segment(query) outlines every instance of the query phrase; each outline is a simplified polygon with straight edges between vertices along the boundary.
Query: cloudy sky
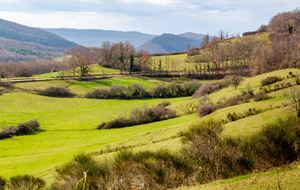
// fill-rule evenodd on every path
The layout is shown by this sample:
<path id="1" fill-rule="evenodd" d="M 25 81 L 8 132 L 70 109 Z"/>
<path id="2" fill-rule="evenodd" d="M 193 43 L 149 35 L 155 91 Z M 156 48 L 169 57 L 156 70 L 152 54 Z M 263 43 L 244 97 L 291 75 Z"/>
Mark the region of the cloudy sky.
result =
<path id="1" fill-rule="evenodd" d="M 290 11 L 300 7 L 300 0 L 58 0 L 0 0 L 0 18 L 7 20 L 34 27 L 55 28 L 99 29 L 127 31 L 137 31 L 150 34 L 156 34 L 169 33 L 178 34 L 186 32 L 191 32 L 215 35 L 222 29 L 230 34 L 235 34 L 255 30 L 262 24 L 268 24 L 270 18 L 280 12 Z"/>

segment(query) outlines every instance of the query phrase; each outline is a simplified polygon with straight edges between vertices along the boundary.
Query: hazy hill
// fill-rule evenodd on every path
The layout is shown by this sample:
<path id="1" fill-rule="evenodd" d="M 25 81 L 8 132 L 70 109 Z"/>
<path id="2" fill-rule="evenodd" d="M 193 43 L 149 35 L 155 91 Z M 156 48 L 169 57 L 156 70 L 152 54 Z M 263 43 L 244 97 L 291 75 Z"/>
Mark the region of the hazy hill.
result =
<path id="1" fill-rule="evenodd" d="M 1 19 L 0 20 L 0 37 L 1 37 L 13 40 L 27 42 L 31 42 L 46 46 L 62 48 L 68 48 L 77 46 L 78 45 L 73 42 L 71 42 L 49 32 L 39 29 L 22 25 L 12 22 Z"/>
<path id="2" fill-rule="evenodd" d="M 64 38 L 68 40 L 76 42 L 78 44 L 88 47 L 101 47 L 101 46 L 104 41 L 115 42 L 122 42 L 129 41 L 136 47 L 137 47 L 143 44 L 149 40 L 152 39 L 158 36 L 154 35 L 146 34 L 138 32 L 126 32 L 109 30 L 91 29 L 66 29 L 62 28 L 54 29 L 46 29 L 46 28 L 42 30 L 44 30 L 50 32 L 51 32 Z"/>
<path id="3" fill-rule="evenodd" d="M 199 36 L 203 36 L 205 35 L 190 33 L 187 33 L 179 35 L 169 34 L 164 34 L 155 38 L 152 39 L 145 43 L 137 49 L 142 49 L 147 51 L 151 53 L 159 53 L 174 52 L 178 52 L 187 51 L 187 46 L 190 45 L 190 48 L 197 47 L 199 47 L 200 42 L 201 44 L 202 38 Z"/>
<path id="4" fill-rule="evenodd" d="M 63 55 L 65 49 L 78 46 L 77 44 L 64 39 L 56 35 L 46 31 L 39 29 L 22 25 L 12 22 L 0 19 L 0 61 L 7 61 L 11 60 L 16 61 L 23 61 L 42 58 L 53 58 L 58 57 Z"/>
<path id="5" fill-rule="evenodd" d="M 203 39 L 205 35 L 204 34 L 200 34 L 189 32 L 181 34 L 177 35 L 179 36 L 186 37 L 186 38 L 190 38 L 198 40 L 202 40 Z"/>

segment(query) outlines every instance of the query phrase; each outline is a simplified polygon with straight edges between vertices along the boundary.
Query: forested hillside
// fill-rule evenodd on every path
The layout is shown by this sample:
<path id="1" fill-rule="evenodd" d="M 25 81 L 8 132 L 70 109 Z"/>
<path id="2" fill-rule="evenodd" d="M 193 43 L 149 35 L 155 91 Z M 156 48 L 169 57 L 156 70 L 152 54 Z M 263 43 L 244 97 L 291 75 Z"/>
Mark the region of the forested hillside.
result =
<path id="1" fill-rule="evenodd" d="M 23 61 L 30 60 L 38 58 L 53 58 L 58 57 L 63 55 L 65 49 L 78 46 L 77 44 L 64 39 L 54 34 L 35 28 L 29 27 L 15 23 L 0 19 L 0 51 L 0 61 L 10 61 L 8 60 L 17 61 Z"/>
<path id="2" fill-rule="evenodd" d="M 142 49 L 149 52 L 150 53 L 157 53 L 176 52 L 180 52 L 187 51 L 188 47 L 188 46 L 192 48 L 195 47 L 199 47 L 200 43 L 201 43 L 202 39 L 199 39 L 199 35 L 194 35 L 184 34 L 180 35 L 168 34 L 164 34 L 162 35 L 157 37 L 150 40 L 138 48 L 138 49 Z"/>

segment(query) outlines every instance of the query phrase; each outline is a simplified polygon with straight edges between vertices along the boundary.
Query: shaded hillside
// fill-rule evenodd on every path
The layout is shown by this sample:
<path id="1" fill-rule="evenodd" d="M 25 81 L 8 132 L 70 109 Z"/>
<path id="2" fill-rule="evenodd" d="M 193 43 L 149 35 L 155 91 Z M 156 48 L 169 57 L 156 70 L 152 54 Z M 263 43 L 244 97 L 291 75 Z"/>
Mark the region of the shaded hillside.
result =
<path id="1" fill-rule="evenodd" d="M 0 20 L 0 37 L 1 37 L 13 40 L 25 42 L 31 42 L 42 45 L 47 46 L 53 47 L 64 48 L 76 47 L 78 45 L 73 42 L 68 41 L 56 35 L 49 32 L 45 31 L 35 28 L 29 27 L 12 22 L 1 19 Z"/>
<path id="2" fill-rule="evenodd" d="M 109 30 L 89 29 L 68 29 L 61 28 L 57 29 L 43 29 L 43 30 L 51 32 L 64 38 L 68 40 L 73 41 L 81 45 L 88 47 L 101 47 L 101 46 L 104 41 L 115 42 L 122 42 L 129 41 L 136 47 L 140 46 L 141 45 L 147 41 L 157 36 L 155 35 L 145 34 L 138 32 L 125 32 Z"/>
<path id="3" fill-rule="evenodd" d="M 62 56 L 66 48 L 77 47 L 77 44 L 64 39 L 54 34 L 35 28 L 29 27 L 12 22 L 0 19 L 0 61 L 26 61 L 36 59 L 54 58 Z"/>
<path id="4" fill-rule="evenodd" d="M 164 34 L 162 35 L 157 37 L 147 42 L 138 48 L 138 49 L 142 49 L 151 53 L 159 53 L 174 52 L 178 52 L 187 51 L 188 44 L 191 48 L 195 47 L 199 47 L 200 42 L 201 44 L 201 39 L 198 39 L 190 38 L 178 35 L 168 34 Z"/>
<path id="5" fill-rule="evenodd" d="M 30 42 L 23 42 L 4 38 L 0 37 L 0 61 L 5 61 L 3 62 L 10 61 L 27 61 L 42 58 L 53 58 L 63 56 L 63 54 L 65 50 L 61 48 L 49 47 L 34 43 Z"/>

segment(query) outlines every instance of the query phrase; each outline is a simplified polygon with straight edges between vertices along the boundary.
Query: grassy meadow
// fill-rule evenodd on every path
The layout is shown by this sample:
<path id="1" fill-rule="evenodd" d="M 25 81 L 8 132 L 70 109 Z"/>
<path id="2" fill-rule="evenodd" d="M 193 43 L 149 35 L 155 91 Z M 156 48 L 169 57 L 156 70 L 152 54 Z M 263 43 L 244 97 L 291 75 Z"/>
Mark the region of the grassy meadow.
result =
<path id="1" fill-rule="evenodd" d="M 106 79 L 100 79 L 92 81 L 57 80 L 21 83 L 13 84 L 13 90 L 0 95 L 0 127 L 15 125 L 32 120 L 37 119 L 42 129 L 29 135 L 0 140 L 0 176 L 7 178 L 21 174 L 32 174 L 45 179 L 48 183 L 53 181 L 55 168 L 72 159 L 75 153 L 88 152 L 96 155 L 98 159 L 108 158 L 115 153 L 109 153 L 99 154 L 101 150 L 113 149 L 124 146 L 132 146 L 135 151 L 144 150 L 153 150 L 165 147 L 175 151 L 180 149 L 182 145 L 178 134 L 182 131 L 186 130 L 191 123 L 199 120 L 196 114 L 181 115 L 177 118 L 119 129 L 99 130 L 93 129 L 102 122 L 107 122 L 125 114 L 136 108 L 147 107 L 153 107 L 164 101 L 169 101 L 173 104 L 169 107 L 182 114 L 181 107 L 189 103 L 198 104 L 199 99 L 193 99 L 189 97 L 162 99 L 118 100 L 88 99 L 79 97 L 71 98 L 56 98 L 37 95 L 30 91 L 36 89 L 44 89 L 50 86 L 60 86 L 68 89 L 72 92 L 81 95 L 98 88 L 107 87 L 117 84 L 129 85 L 135 83 L 140 84 L 149 89 L 160 84 L 171 82 L 170 79 L 158 79 L 131 77 L 115 77 Z M 261 113 L 231 122 L 226 123 L 224 134 L 233 136 L 248 135 L 260 129 L 262 125 L 283 116 L 292 109 L 287 104 L 289 97 L 284 95 L 289 94 L 289 88 L 270 93 L 274 99 L 257 102 L 252 101 L 248 103 L 232 106 L 218 110 L 200 119 L 211 117 L 225 120 L 228 113 L 242 113 L 251 108 L 262 109 Z M 294 84 L 295 78 L 287 79 L 289 72 L 299 76 L 300 69 L 285 69 L 245 79 L 236 90 L 231 86 L 211 94 L 208 96 L 212 102 L 217 102 L 223 97 L 231 97 L 250 87 L 255 91 L 259 90 L 261 80 L 269 76 L 279 76 L 285 78 L 280 83 L 290 82 Z M 199 188 L 241 188 L 243 183 L 247 183 L 254 178 L 258 186 L 263 184 L 264 179 L 276 177 L 276 172 L 272 171 L 261 175 L 251 175 L 200 186 Z M 299 167 L 293 165 L 295 173 L 288 173 L 288 177 L 299 173 Z M 170 56 L 175 59 L 187 59 L 182 55 Z M 94 72 L 101 72 L 101 67 L 95 64 Z M 52 76 L 46 74 L 38 76 L 47 78 Z"/>

